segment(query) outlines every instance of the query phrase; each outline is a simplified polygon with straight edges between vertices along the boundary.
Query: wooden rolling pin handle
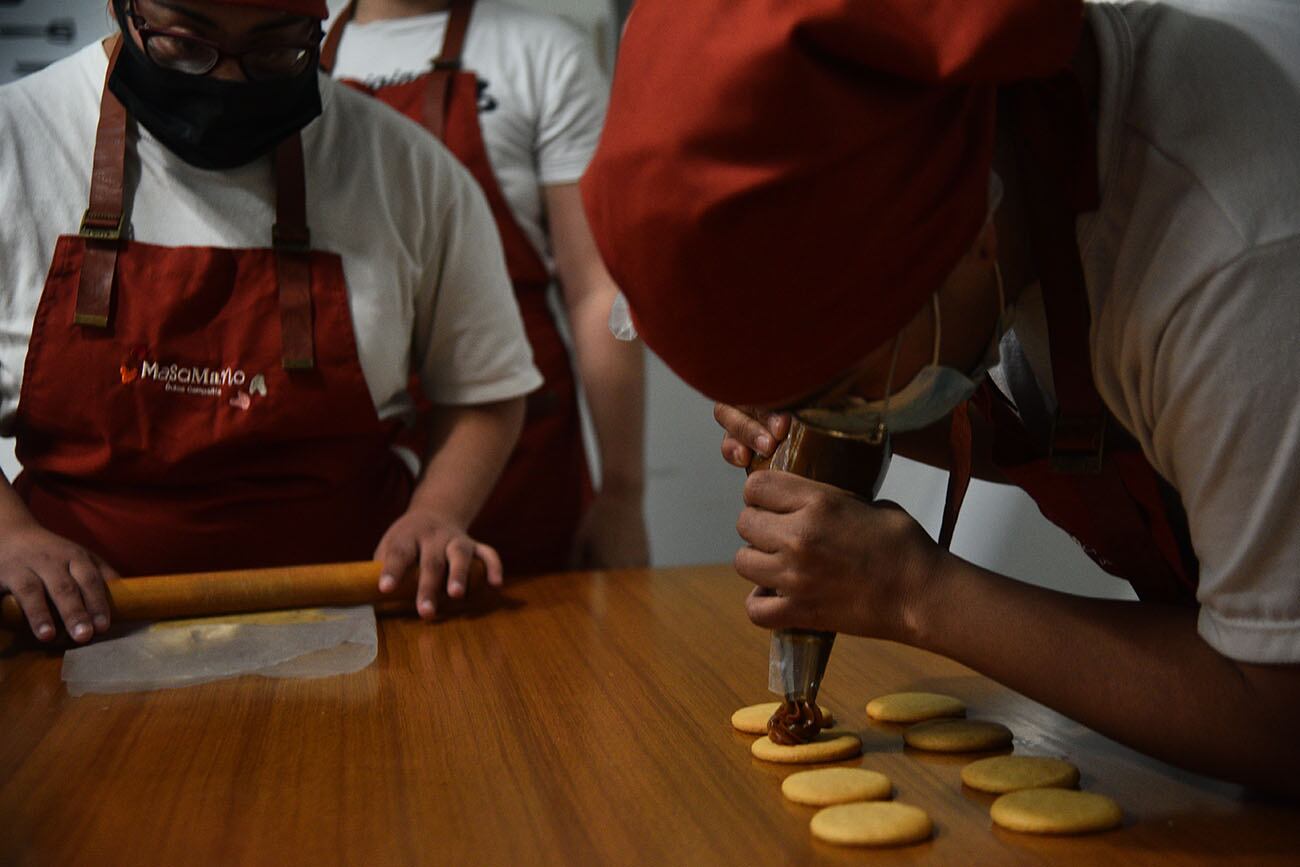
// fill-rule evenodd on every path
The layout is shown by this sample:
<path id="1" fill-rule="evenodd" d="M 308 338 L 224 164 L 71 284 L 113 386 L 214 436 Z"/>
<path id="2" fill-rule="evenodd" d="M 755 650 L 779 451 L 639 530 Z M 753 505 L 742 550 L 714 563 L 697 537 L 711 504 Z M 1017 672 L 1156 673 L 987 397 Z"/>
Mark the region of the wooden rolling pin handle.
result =
<path id="1" fill-rule="evenodd" d="M 307 607 L 377 604 L 386 612 L 399 608 L 413 611 L 417 577 L 415 569 L 406 575 L 393 592 L 381 593 L 377 587 L 382 564 L 372 561 L 276 568 L 168 575 L 124 579 L 107 582 L 111 618 L 115 621 L 157 620 Z M 0 624 L 13 631 L 26 628 L 26 618 L 12 594 L 0 598 Z M 484 581 L 487 571 L 481 560 L 475 559 L 470 566 L 470 586 Z"/>

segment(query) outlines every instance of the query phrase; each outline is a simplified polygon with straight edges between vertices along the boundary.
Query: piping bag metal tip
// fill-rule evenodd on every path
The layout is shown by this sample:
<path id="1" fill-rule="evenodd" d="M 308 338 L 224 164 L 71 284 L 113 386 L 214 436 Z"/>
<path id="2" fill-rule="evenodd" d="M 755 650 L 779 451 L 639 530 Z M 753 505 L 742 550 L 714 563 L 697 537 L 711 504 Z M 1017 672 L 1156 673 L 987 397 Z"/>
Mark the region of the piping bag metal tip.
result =
<path id="1" fill-rule="evenodd" d="M 769 670 L 768 689 L 789 701 L 816 701 L 835 638 L 837 633 L 831 632 L 794 629 L 773 630 L 769 656 Z"/>

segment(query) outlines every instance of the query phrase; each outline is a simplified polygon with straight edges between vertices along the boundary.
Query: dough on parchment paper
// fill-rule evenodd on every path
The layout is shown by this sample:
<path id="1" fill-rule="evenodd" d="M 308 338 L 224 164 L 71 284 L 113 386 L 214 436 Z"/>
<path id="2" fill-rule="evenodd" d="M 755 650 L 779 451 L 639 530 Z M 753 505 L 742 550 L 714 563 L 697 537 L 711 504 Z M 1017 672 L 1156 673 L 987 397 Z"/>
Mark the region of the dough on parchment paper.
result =
<path id="1" fill-rule="evenodd" d="M 968 787 L 989 793 L 1002 794 L 1030 788 L 1076 788 L 1079 781 L 1079 769 L 1063 759 L 1038 756 L 1007 755 L 980 759 L 963 767 L 961 773 L 962 782 Z"/>
<path id="2" fill-rule="evenodd" d="M 916 749 L 938 752 L 970 752 L 1000 749 L 1011 745 L 1013 737 L 1011 731 L 1002 724 L 986 720 L 944 719 L 924 722 L 911 726 L 902 733 L 906 744 Z"/>
<path id="3" fill-rule="evenodd" d="M 739 731 L 751 734 L 766 734 L 768 730 L 768 722 L 771 717 L 780 706 L 781 702 L 768 702 L 743 707 L 734 712 L 731 717 L 731 725 Z M 834 716 L 828 709 L 819 705 L 825 725 L 829 726 L 834 724 Z"/>
<path id="4" fill-rule="evenodd" d="M 855 733 L 839 730 L 823 730 L 809 743 L 788 746 L 775 743 L 766 735 L 754 741 L 751 747 L 751 753 L 755 758 L 765 761 L 779 763 L 807 764 L 838 761 L 859 755 L 862 748 L 861 740 Z"/>
<path id="5" fill-rule="evenodd" d="M 993 802 L 990 809 L 991 818 L 995 824 L 1012 831 L 1043 834 L 1078 834 L 1107 830 L 1118 826 L 1122 821 L 1122 811 L 1116 802 L 1106 796 L 1094 793 L 1055 788 L 1023 789 L 1003 795 Z"/>
<path id="6" fill-rule="evenodd" d="M 866 704 L 866 713 L 870 718 L 884 722 L 913 723 L 937 718 L 964 717 L 967 708 L 961 700 L 949 695 L 925 692 L 902 692 L 875 697 Z"/>
<path id="7" fill-rule="evenodd" d="M 797 803 L 814 806 L 824 806 L 861 801 L 871 801 L 887 799 L 891 796 L 893 788 L 892 780 L 882 773 L 868 769 L 833 767 L 796 772 L 786 777 L 781 786 L 782 793 L 787 799 Z"/>
<path id="8" fill-rule="evenodd" d="M 932 834 L 933 826 L 929 816 L 920 808 L 907 804 L 890 801 L 873 801 L 838 805 L 825 808 L 814 815 L 810 823 L 812 834 L 823 841 L 840 845 L 885 847 L 907 845 L 928 839 Z"/>

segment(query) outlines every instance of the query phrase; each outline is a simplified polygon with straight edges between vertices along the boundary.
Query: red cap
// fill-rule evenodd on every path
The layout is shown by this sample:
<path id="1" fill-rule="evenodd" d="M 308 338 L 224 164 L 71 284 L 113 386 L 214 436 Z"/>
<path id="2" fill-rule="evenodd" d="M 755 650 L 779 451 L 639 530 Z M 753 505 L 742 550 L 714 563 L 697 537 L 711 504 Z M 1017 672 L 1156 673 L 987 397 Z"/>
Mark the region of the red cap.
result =
<path id="1" fill-rule="evenodd" d="M 276 10 L 291 14 L 322 19 L 328 18 L 329 14 L 326 0 L 207 0 L 218 5 L 243 6 Z"/>
<path id="2" fill-rule="evenodd" d="M 587 212 L 602 254 L 629 301 L 639 333 L 678 375 L 711 398 L 737 404 L 768 404 L 800 396 L 825 384 L 894 334 L 918 311 L 973 242 L 984 217 L 994 134 L 996 84 L 1055 73 L 1068 62 L 1076 46 L 1083 12 L 1080 0 L 801 0 L 637 0 L 621 44 L 610 109 L 599 149 L 581 184 Z"/>

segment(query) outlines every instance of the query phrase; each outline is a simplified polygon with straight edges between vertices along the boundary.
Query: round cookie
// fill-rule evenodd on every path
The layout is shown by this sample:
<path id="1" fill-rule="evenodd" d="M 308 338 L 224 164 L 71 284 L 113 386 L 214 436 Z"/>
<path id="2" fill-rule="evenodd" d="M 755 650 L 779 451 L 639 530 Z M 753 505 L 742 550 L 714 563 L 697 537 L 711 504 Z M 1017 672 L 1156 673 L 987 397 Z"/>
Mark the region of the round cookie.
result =
<path id="1" fill-rule="evenodd" d="M 963 767 L 961 773 L 962 782 L 968 787 L 989 793 L 1002 794 L 1030 788 L 1075 788 L 1079 781 L 1079 771 L 1074 765 L 1061 759 L 1048 757 L 1007 755 L 990 757 L 973 762 Z"/>
<path id="2" fill-rule="evenodd" d="M 743 707 L 734 712 L 731 717 L 731 725 L 739 731 L 751 734 L 766 734 L 768 722 L 772 715 L 780 706 L 781 702 L 768 702 Z M 827 708 L 819 706 L 826 726 L 834 725 L 834 716 Z"/>
<path id="3" fill-rule="evenodd" d="M 843 804 L 822 809 L 811 818 L 810 827 L 813 835 L 826 842 L 840 845 L 881 847 L 905 845 L 922 841 L 932 835 L 932 823 L 928 815 L 918 807 L 897 802 L 877 801 Z"/>
<path id="4" fill-rule="evenodd" d="M 938 718 L 965 717 L 966 707 L 962 701 L 954 697 L 942 694 L 923 692 L 901 692 L 875 697 L 866 704 L 866 713 L 870 718 L 884 722 L 905 723 L 913 723 Z"/>
<path id="5" fill-rule="evenodd" d="M 755 740 L 751 746 L 751 753 L 756 758 L 767 762 L 805 764 L 837 761 L 857 756 L 861 751 L 861 740 L 856 734 L 835 730 L 823 730 L 809 743 L 788 746 L 775 743 L 767 736 Z"/>
<path id="6" fill-rule="evenodd" d="M 995 824 L 1012 831 L 1045 834 L 1077 834 L 1106 830 L 1118 826 L 1122 820 L 1122 813 L 1118 805 L 1110 798 L 1094 793 L 1054 788 L 1023 789 L 1003 795 L 991 804 L 990 814 Z"/>
<path id="7" fill-rule="evenodd" d="M 1003 748 L 1012 745 L 1012 733 L 1007 727 L 999 723 L 984 720 L 944 719 L 924 722 L 911 726 L 902 733 L 907 746 L 922 750 L 940 752 L 962 752 L 983 751 Z"/>
<path id="8" fill-rule="evenodd" d="M 893 788 L 891 780 L 882 773 L 862 768 L 844 768 L 834 767 L 797 772 L 786 777 L 781 786 L 782 794 L 793 802 L 814 806 L 826 806 L 861 801 L 888 800 Z"/>

